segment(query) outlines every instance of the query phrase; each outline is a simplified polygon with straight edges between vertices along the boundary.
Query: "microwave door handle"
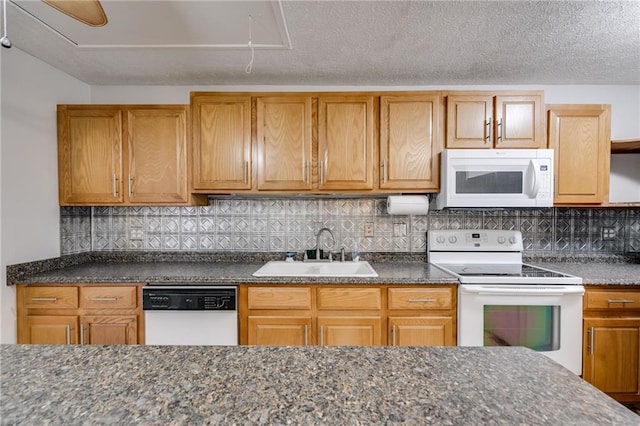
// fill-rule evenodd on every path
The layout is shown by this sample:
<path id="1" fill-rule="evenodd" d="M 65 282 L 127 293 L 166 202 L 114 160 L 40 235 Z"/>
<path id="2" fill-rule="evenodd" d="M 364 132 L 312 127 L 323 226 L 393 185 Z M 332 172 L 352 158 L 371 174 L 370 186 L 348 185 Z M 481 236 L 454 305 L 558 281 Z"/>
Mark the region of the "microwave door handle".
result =
<path id="1" fill-rule="evenodd" d="M 532 168 L 533 183 L 529 194 L 531 198 L 536 198 L 539 191 L 541 178 L 540 173 L 540 166 L 538 160 L 531 159 L 529 166 L 531 170 Z"/>

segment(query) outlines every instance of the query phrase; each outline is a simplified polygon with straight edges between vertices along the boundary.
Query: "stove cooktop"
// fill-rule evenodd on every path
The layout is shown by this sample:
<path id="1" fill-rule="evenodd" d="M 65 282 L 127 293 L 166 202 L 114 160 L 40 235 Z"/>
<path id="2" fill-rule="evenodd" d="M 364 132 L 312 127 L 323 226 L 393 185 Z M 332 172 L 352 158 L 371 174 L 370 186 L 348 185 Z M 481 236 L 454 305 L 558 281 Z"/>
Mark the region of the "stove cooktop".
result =
<path id="1" fill-rule="evenodd" d="M 582 284 L 582 279 L 571 275 L 527 264 L 515 263 L 505 263 L 501 264 L 481 263 L 476 264 L 472 263 L 463 264 L 457 263 L 436 263 L 434 265 L 458 277 L 461 283 L 466 284 L 560 284 Z"/>

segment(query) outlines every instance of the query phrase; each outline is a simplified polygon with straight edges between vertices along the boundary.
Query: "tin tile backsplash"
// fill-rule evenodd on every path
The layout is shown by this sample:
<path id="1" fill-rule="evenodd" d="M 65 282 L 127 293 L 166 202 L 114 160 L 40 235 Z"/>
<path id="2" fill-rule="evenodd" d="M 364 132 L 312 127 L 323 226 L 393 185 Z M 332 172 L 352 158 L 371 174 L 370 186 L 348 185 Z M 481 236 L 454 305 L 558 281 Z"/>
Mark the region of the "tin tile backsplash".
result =
<path id="1" fill-rule="evenodd" d="M 323 227 L 331 228 L 336 240 L 336 249 L 343 247 L 349 251 L 356 247 L 363 252 L 400 252 L 425 253 L 425 232 L 431 229 L 514 229 L 523 232 L 525 252 L 557 254 L 616 253 L 640 253 L 640 209 L 554 208 L 539 209 L 451 210 L 431 210 L 427 216 L 391 216 L 386 213 L 386 198 L 216 198 L 209 200 L 209 206 L 199 207 L 61 207 L 61 253 L 68 254 L 96 251 L 250 251 L 267 252 L 302 251 L 316 246 L 316 232 Z"/>

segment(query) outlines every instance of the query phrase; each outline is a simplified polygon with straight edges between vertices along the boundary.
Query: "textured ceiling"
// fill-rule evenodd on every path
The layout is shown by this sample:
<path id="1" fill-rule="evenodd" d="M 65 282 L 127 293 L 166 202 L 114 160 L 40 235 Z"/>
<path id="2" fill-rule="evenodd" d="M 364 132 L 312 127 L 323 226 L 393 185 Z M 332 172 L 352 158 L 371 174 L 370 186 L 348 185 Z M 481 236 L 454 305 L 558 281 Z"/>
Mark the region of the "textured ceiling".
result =
<path id="1" fill-rule="evenodd" d="M 8 33 L 14 46 L 90 84 L 211 85 L 394 85 L 521 84 L 640 84 L 640 0 L 615 1 L 282 1 L 281 5 L 293 49 L 256 49 L 252 73 L 244 73 L 251 55 L 247 48 L 221 49 L 203 47 L 101 48 L 77 47 L 10 2 L 8 8 Z M 230 28 L 247 28 L 246 20 L 229 15 L 229 20 L 238 20 Z M 143 22 L 135 31 L 156 31 Z M 118 28 L 112 18 L 104 29 Z M 108 16 L 108 0 L 102 0 Z M 253 43 L 261 43 L 256 32 Z M 167 32 L 175 31 L 177 27 L 166 28 Z M 119 33 L 119 40 L 127 40 Z M 215 4 L 220 2 L 193 2 Z"/>

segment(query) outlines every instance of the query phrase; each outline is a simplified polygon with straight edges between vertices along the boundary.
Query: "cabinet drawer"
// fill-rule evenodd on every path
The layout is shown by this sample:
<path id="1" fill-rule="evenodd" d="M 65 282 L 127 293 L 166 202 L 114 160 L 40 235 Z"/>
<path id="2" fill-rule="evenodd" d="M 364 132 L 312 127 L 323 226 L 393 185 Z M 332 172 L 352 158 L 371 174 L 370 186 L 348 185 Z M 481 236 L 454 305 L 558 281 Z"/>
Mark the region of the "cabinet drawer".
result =
<path id="1" fill-rule="evenodd" d="M 415 310 L 436 309 L 452 309 L 452 291 L 448 288 L 427 288 L 423 289 L 417 288 L 390 288 L 388 291 L 388 305 L 389 309 Z"/>
<path id="2" fill-rule="evenodd" d="M 607 290 L 588 290 L 585 294 L 585 309 L 615 310 L 630 309 L 640 309 L 640 290 L 617 291 Z"/>
<path id="3" fill-rule="evenodd" d="M 377 288 L 320 288 L 318 291 L 318 309 L 333 310 L 343 310 L 358 309 L 362 310 L 381 309 L 381 291 Z"/>
<path id="4" fill-rule="evenodd" d="M 248 289 L 248 309 L 311 309 L 311 288 L 271 287 L 252 287 Z"/>
<path id="5" fill-rule="evenodd" d="M 24 290 L 24 307 L 28 309 L 74 309 L 78 307 L 78 292 L 76 287 L 59 287 L 55 286 L 47 287 L 31 287 L 27 286 Z"/>
<path id="6" fill-rule="evenodd" d="M 136 295 L 137 291 L 137 287 L 127 287 L 105 286 L 99 287 L 82 287 L 80 293 L 80 306 L 84 308 L 101 309 L 135 309 L 137 306 L 137 300 Z"/>

